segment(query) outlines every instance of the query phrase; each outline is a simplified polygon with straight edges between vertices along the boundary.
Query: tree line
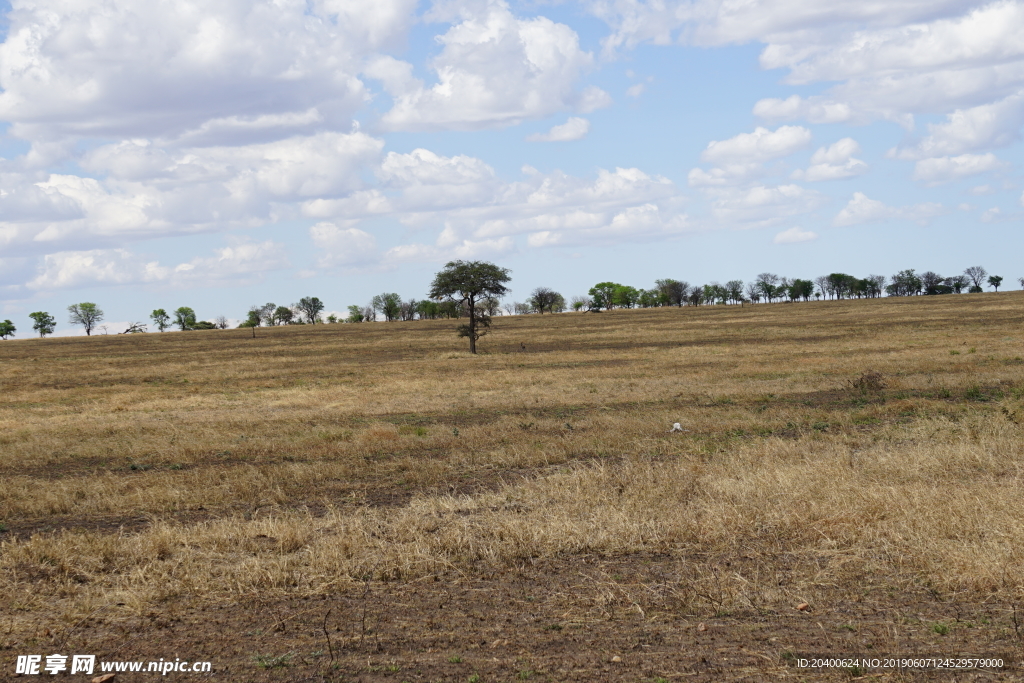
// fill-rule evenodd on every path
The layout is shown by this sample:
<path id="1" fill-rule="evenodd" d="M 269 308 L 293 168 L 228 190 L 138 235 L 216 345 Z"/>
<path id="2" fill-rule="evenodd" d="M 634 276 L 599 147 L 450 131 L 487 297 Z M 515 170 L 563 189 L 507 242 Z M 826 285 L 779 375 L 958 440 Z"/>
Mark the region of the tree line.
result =
<path id="1" fill-rule="evenodd" d="M 650 290 L 608 281 L 595 284 L 586 295 L 574 296 L 568 303 L 563 295 L 547 287 L 536 287 L 525 302 L 502 302 L 510 277 L 507 270 L 486 262 L 453 261 L 437 274 L 426 299 L 404 299 L 397 293 L 376 294 L 366 305 L 348 305 L 345 318 L 330 314 L 324 317 L 325 304 L 318 297 L 308 296 L 289 306 L 272 303 L 251 306 L 238 328 L 285 325 L 355 323 L 468 318 L 469 323 L 460 327 L 460 334 L 471 337 L 471 348 L 494 316 L 610 310 L 616 308 L 638 308 L 808 301 L 812 299 L 838 299 L 973 293 L 982 292 L 985 285 L 998 292 L 1004 277 L 989 274 L 982 266 L 969 267 L 961 274 L 945 277 L 931 270 L 919 274 L 913 269 L 902 270 L 889 277 L 872 275 L 862 278 L 843 273 L 833 273 L 812 279 L 790 278 L 766 272 L 758 275 L 753 281 L 732 280 L 691 286 L 686 280 L 658 279 Z M 149 317 L 160 333 L 174 326 L 183 331 L 229 328 L 229 320 L 223 315 L 211 320 L 199 320 L 193 308 L 184 305 L 170 312 L 162 308 L 153 310 Z M 82 327 L 88 336 L 99 327 L 105 315 L 96 303 L 85 302 L 68 306 L 69 323 Z M 57 320 L 46 311 L 29 313 L 33 329 L 41 338 L 53 333 Z M 13 337 L 17 329 L 11 320 L 0 321 L 0 338 Z M 121 334 L 146 332 L 149 324 L 133 323 Z M 470 294 L 464 296 L 458 285 L 469 287 Z M 1017 279 L 1024 288 L 1024 277 Z"/>

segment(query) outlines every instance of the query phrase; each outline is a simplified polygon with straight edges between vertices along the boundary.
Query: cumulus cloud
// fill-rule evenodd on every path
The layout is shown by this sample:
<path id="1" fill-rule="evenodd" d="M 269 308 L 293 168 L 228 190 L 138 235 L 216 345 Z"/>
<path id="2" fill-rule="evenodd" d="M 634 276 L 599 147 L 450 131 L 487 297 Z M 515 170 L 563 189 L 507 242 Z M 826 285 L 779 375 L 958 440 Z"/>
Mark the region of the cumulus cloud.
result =
<path id="1" fill-rule="evenodd" d="M 340 225 L 330 222 L 319 222 L 309 229 L 310 236 L 319 254 L 317 265 L 322 268 L 332 268 L 338 266 L 359 266 L 371 264 L 379 258 L 376 240 L 373 235 L 352 226 L 354 220 L 345 225 Z"/>
<path id="2" fill-rule="evenodd" d="M 26 285 L 31 289 L 48 291 L 82 287 L 157 283 L 177 287 L 202 286 L 207 287 L 225 283 L 237 284 L 258 281 L 263 273 L 289 266 L 282 244 L 266 241 L 261 243 L 241 242 L 216 250 L 213 257 L 200 257 L 173 267 L 165 266 L 124 249 L 98 249 L 79 251 L 64 251 L 45 255 L 39 274 Z"/>
<path id="3" fill-rule="evenodd" d="M 774 131 L 759 127 L 751 133 L 744 133 L 722 141 L 711 141 L 701 155 L 701 160 L 717 165 L 709 170 L 694 168 L 687 174 L 690 187 L 711 188 L 741 185 L 755 180 L 765 174 L 764 163 L 787 156 L 809 145 L 811 140 L 811 131 L 799 126 L 783 126 Z"/>
<path id="4" fill-rule="evenodd" d="M 738 227 L 758 227 L 775 225 L 789 218 L 815 210 L 826 202 L 827 198 L 822 194 L 794 184 L 772 187 L 760 185 L 744 189 L 730 189 L 716 192 L 712 204 L 712 213 L 719 222 Z"/>
<path id="5" fill-rule="evenodd" d="M 904 207 L 894 207 L 886 205 L 881 201 L 870 199 L 862 192 L 855 192 L 852 198 L 833 220 L 833 225 L 840 227 L 896 219 L 910 220 L 924 224 L 934 217 L 946 212 L 945 206 L 935 203 L 927 203 Z"/>
<path id="6" fill-rule="evenodd" d="M 14 123 L 12 131 L 18 137 L 46 140 L 64 136 L 155 137 L 197 136 L 234 129 L 239 142 L 258 141 L 285 130 L 300 132 L 319 122 L 347 127 L 350 115 L 366 98 L 365 88 L 356 76 L 364 55 L 399 42 L 413 19 L 414 0 L 370 0 L 295 2 L 244 2 L 240 0 L 184 0 L 170 4 L 128 0 L 113 4 L 99 0 L 71 2 L 21 3 L 11 12 L 7 39 L 0 47 L 0 119 Z"/>
<path id="7" fill-rule="evenodd" d="M 900 159 L 916 159 L 969 152 L 995 147 L 1004 147 L 1019 139 L 1019 130 L 1024 120 L 1024 92 L 1001 99 L 996 102 L 966 109 L 959 109 L 948 115 L 946 123 L 928 125 L 929 135 L 915 145 L 892 151 Z"/>
<path id="8" fill-rule="evenodd" d="M 845 179 L 858 176 L 868 171 L 868 166 L 864 161 L 854 158 L 853 154 L 859 154 L 861 150 L 859 144 L 851 138 L 844 138 L 829 146 L 820 148 L 812 155 L 809 168 L 805 171 L 799 170 L 793 173 L 794 178 L 813 182 L 820 181 Z"/>
<path id="9" fill-rule="evenodd" d="M 798 227 L 793 227 L 776 234 L 773 240 L 774 244 L 789 244 L 800 243 L 815 240 L 818 236 L 814 231 L 805 231 Z"/>
<path id="10" fill-rule="evenodd" d="M 701 155 L 702 161 L 717 164 L 742 163 L 759 163 L 787 156 L 808 146 L 812 137 L 809 130 L 800 126 L 782 126 L 773 132 L 761 127 L 756 128 L 754 132 L 741 134 L 729 139 L 720 141 L 711 141 Z"/>
<path id="11" fill-rule="evenodd" d="M 798 120 L 805 120 L 811 123 L 821 124 L 826 123 L 840 123 L 850 121 L 855 117 L 854 111 L 849 104 L 841 102 L 835 102 L 823 97 L 802 98 L 796 94 L 785 99 L 777 98 L 766 98 L 758 101 L 753 108 L 754 115 L 769 121 Z"/>
<path id="12" fill-rule="evenodd" d="M 548 133 L 542 134 L 533 134 L 527 137 L 527 141 L 548 142 L 556 142 L 571 141 L 581 139 L 586 136 L 589 131 L 590 125 L 589 121 L 581 117 L 570 117 L 565 124 L 553 126 Z"/>
<path id="13" fill-rule="evenodd" d="M 382 117 L 382 124 L 390 130 L 464 130 L 513 125 L 529 118 L 543 118 L 560 111 L 571 110 L 586 113 L 608 105 L 611 101 L 607 93 L 593 86 L 578 88 L 580 78 L 593 66 L 593 55 L 580 49 L 578 35 L 569 27 L 542 17 L 523 19 L 515 17 L 504 2 L 492 0 L 481 11 L 475 6 L 461 7 L 461 20 L 436 40 L 444 47 L 431 63 L 438 81 L 431 87 L 412 77 L 411 67 L 390 58 L 373 62 L 365 69 L 368 75 L 379 79 L 393 99 L 393 108 Z"/>
<path id="14" fill-rule="evenodd" d="M 930 185 L 934 185 L 1008 167 L 1006 163 L 1001 161 L 992 153 L 985 154 L 966 154 L 954 157 L 942 157 L 919 160 L 915 165 L 913 179 L 925 182 Z"/>

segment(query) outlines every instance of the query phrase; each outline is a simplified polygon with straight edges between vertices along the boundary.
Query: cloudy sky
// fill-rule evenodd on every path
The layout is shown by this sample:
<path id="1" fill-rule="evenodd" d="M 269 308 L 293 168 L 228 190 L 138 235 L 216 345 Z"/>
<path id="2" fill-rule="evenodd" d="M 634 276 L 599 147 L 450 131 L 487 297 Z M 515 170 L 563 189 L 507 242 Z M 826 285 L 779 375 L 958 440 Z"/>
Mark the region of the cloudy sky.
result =
<path id="1" fill-rule="evenodd" d="M 250 305 L 319 296 L 333 312 L 387 290 L 422 298 L 435 271 L 451 258 L 488 259 L 513 270 L 513 299 L 542 284 L 571 297 L 606 279 L 645 288 L 664 276 L 697 283 L 752 278 L 761 271 L 806 278 L 841 270 L 860 276 L 909 268 L 954 274 L 979 263 L 1014 284 L 1024 274 L 1023 249 L 1024 3 L 951 0 L 816 2 L 808 0 L 423 0 L 0 0 L 0 314 L 31 335 L 29 311 L 50 310 L 65 329 L 68 303 L 96 301 L 112 321 L 144 321 L 153 308 L 194 307 L 201 318 L 242 317 Z"/>

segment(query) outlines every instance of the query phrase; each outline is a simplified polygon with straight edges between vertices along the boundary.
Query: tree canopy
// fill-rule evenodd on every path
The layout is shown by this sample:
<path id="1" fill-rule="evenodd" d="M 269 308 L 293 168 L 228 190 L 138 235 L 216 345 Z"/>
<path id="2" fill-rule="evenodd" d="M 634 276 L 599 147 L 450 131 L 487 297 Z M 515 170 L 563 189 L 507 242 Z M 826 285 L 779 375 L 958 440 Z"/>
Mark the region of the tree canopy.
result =
<path id="1" fill-rule="evenodd" d="M 94 303 L 87 302 L 72 305 L 68 307 L 70 323 L 74 325 L 81 325 L 85 329 L 87 336 L 91 336 L 91 332 L 104 317 L 103 311 Z"/>

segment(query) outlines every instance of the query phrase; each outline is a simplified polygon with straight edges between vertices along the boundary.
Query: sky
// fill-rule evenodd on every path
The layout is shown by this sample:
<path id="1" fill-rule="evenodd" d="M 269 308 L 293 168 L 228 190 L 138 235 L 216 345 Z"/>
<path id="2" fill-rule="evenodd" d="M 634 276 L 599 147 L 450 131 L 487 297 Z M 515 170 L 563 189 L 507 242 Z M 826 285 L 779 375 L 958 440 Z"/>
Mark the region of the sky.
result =
<path id="1" fill-rule="evenodd" d="M 67 305 L 88 300 L 102 307 L 111 333 L 159 308 L 193 307 L 200 319 L 242 319 L 251 305 L 317 296 L 335 313 L 385 291 L 424 299 L 434 274 L 451 259 L 488 260 L 511 270 L 511 300 L 524 301 L 534 287 L 549 286 L 569 298 L 604 280 L 648 288 L 660 277 L 699 283 L 753 278 L 762 271 L 809 279 L 833 272 L 889 275 L 906 268 L 952 275 L 979 264 L 1014 288 L 1023 274 L 1024 158 L 1024 1 L 905 0 L 853 3 L 800 0 L 435 0 L 0 0 L 0 315 L 31 336 L 30 311 L 48 311 L 58 319 L 58 334 L 80 334 L 67 323 Z"/>

